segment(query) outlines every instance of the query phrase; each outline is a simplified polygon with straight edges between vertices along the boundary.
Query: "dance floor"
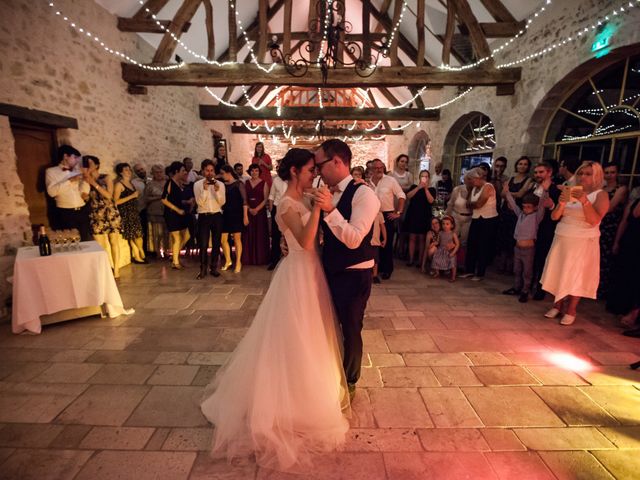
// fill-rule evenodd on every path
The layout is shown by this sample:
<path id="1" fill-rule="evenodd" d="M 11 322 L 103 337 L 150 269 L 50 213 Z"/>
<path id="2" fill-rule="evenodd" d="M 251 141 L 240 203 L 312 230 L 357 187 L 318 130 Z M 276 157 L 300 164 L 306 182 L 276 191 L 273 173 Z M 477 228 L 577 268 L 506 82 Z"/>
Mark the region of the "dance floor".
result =
<path id="1" fill-rule="evenodd" d="M 352 428 L 342 451 L 322 458 L 301 478 L 365 480 L 386 479 L 587 479 L 636 478 L 640 469 L 640 371 L 631 371 L 627 364 L 640 360 L 640 340 L 624 337 L 612 318 L 597 304 L 585 302 L 573 327 L 562 327 L 542 316 L 550 301 L 519 304 L 516 298 L 500 295 L 511 279 L 493 274 L 483 282 L 434 280 L 402 265 L 390 281 L 375 285 L 365 321 L 363 373 L 353 406 Z M 270 274 L 265 268 L 246 267 L 240 275 L 225 271 L 219 279 L 195 280 L 196 262 L 187 260 L 188 269 L 174 272 L 166 263 L 126 267 L 119 285 L 125 306 L 137 309 L 135 315 L 113 319 L 91 318 L 44 327 L 42 336 L 13 335 L 7 323 L 0 332 L 0 478 L 5 479 L 264 479 L 299 478 L 258 468 L 252 460 L 212 461 L 208 454 L 212 430 L 198 408 L 203 389 L 245 333 L 268 285 Z"/>

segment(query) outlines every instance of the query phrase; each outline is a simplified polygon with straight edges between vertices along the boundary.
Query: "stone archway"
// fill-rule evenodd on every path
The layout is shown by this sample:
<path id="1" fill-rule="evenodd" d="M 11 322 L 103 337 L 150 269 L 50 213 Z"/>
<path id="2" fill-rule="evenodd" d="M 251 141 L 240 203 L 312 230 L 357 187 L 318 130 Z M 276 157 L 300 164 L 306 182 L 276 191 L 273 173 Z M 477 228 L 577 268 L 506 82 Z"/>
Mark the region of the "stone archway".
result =
<path id="1" fill-rule="evenodd" d="M 444 139 L 442 154 L 442 160 L 444 168 L 450 170 L 455 179 L 459 172 L 459 166 L 456 161 L 457 155 L 459 152 L 456 151 L 458 141 L 464 130 L 474 118 L 481 117 L 485 118 L 491 123 L 490 117 L 480 111 L 472 111 L 461 116 L 453 123 Z"/>

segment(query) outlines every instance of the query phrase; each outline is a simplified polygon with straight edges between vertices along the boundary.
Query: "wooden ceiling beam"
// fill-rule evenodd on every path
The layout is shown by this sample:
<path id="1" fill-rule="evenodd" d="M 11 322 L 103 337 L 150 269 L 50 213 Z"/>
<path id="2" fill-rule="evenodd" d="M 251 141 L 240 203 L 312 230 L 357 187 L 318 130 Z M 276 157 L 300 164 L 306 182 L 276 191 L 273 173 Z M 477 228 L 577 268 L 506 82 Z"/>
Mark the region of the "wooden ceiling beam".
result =
<path id="1" fill-rule="evenodd" d="M 207 34 L 207 41 L 208 48 L 207 59 L 211 61 L 215 59 L 215 45 L 214 26 L 213 9 L 212 5 L 211 0 L 202 0 L 205 8 L 205 19 Z"/>
<path id="2" fill-rule="evenodd" d="M 153 15 L 157 15 L 160 11 L 170 0 L 147 0 L 143 6 L 134 14 L 133 18 L 140 19 L 149 18 Z"/>
<path id="3" fill-rule="evenodd" d="M 323 81 L 320 69 L 316 67 L 310 67 L 306 75 L 299 77 L 291 76 L 282 65 L 278 65 L 268 74 L 260 70 L 257 65 L 251 63 L 220 66 L 198 63 L 188 64 L 180 68 L 168 70 L 147 70 L 132 64 L 122 63 L 122 76 L 126 82 L 136 85 L 168 85 L 226 87 L 233 85 L 296 85 L 312 87 L 339 87 L 350 88 L 357 86 L 362 88 L 402 86 L 410 87 L 459 85 L 468 86 L 492 86 L 515 83 L 521 79 L 521 68 L 517 67 L 500 69 L 482 68 L 475 68 L 462 71 L 449 71 L 434 67 L 379 67 L 367 78 L 358 77 L 352 68 L 337 68 L 331 70 L 326 85 Z"/>
<path id="4" fill-rule="evenodd" d="M 294 136 L 309 136 L 307 137 L 318 136 L 319 132 L 324 137 L 357 137 L 364 136 L 393 135 L 402 135 L 404 131 L 398 130 L 377 129 L 370 131 L 359 129 L 350 130 L 347 128 L 336 128 L 326 127 L 320 132 L 311 127 L 292 127 L 289 137 Z M 242 126 L 232 125 L 231 132 L 237 134 L 246 134 L 272 136 L 270 135 L 282 136 L 282 129 L 274 129 L 270 132 L 266 127 L 259 127 L 256 129 L 250 129 L 243 125 Z"/>
<path id="5" fill-rule="evenodd" d="M 242 106 L 231 107 L 223 105 L 200 105 L 200 117 L 204 120 L 295 120 L 300 121 L 335 120 L 392 121 L 406 121 L 410 120 L 423 121 L 435 121 L 439 119 L 439 110 L 428 110 L 412 108 L 383 109 L 377 108 L 359 108 L 328 106 L 323 108 L 312 106 L 301 106 L 281 107 L 278 115 L 278 107 L 264 107 L 256 111 L 252 107 Z"/>
<path id="6" fill-rule="evenodd" d="M 184 0 L 171 23 L 170 32 L 165 33 L 157 49 L 153 59 L 153 63 L 164 64 L 168 63 L 174 52 L 178 41 L 169 33 L 172 32 L 178 38 L 181 36 L 184 25 L 192 19 L 202 0 Z"/>
<path id="7" fill-rule="evenodd" d="M 420 67 L 424 65 L 425 45 L 425 27 L 424 23 L 425 9 L 425 0 L 418 0 L 416 18 L 416 24 L 418 39 L 418 50 L 416 60 L 416 66 Z"/>
<path id="8" fill-rule="evenodd" d="M 157 24 L 156 20 L 141 18 L 143 19 L 118 17 L 117 22 L 117 26 L 118 30 L 123 32 L 146 33 L 154 33 L 163 34 L 171 27 L 171 20 L 159 20 L 162 27 Z M 182 26 L 182 33 L 186 33 L 189 29 L 192 23 L 187 22 Z"/>
<path id="9" fill-rule="evenodd" d="M 501 0 L 481 0 L 481 2 L 484 6 L 489 12 L 496 21 L 501 22 L 516 22 L 516 20 L 509 10 L 505 7 Z"/>
<path id="10" fill-rule="evenodd" d="M 452 46 L 453 37 L 455 32 L 455 25 L 456 21 L 455 14 L 455 7 L 453 2 L 449 1 L 447 3 L 447 17 L 446 30 L 444 38 L 442 42 L 443 46 L 442 55 L 442 60 L 443 64 L 448 65 L 450 64 L 450 58 Z"/>
<path id="11" fill-rule="evenodd" d="M 269 0 L 259 0 L 258 25 L 258 62 L 264 62 L 268 40 L 267 36 L 268 34 L 268 20 L 267 16 L 269 5 Z"/>
<path id="12" fill-rule="evenodd" d="M 447 1 L 453 3 L 458 17 L 468 30 L 470 39 L 475 51 L 477 58 L 485 58 L 491 56 L 491 51 L 486 38 L 467 0 L 449 0 Z"/>
<path id="13" fill-rule="evenodd" d="M 229 34 L 228 49 L 229 61 L 233 62 L 237 61 L 237 52 L 239 49 L 237 43 L 237 33 L 236 10 L 236 4 L 234 0 L 228 0 L 228 12 Z"/>
<path id="14" fill-rule="evenodd" d="M 482 23 L 479 24 L 484 34 L 488 38 L 509 38 L 514 36 L 525 29 L 526 25 L 525 20 L 520 22 L 504 22 Z"/>

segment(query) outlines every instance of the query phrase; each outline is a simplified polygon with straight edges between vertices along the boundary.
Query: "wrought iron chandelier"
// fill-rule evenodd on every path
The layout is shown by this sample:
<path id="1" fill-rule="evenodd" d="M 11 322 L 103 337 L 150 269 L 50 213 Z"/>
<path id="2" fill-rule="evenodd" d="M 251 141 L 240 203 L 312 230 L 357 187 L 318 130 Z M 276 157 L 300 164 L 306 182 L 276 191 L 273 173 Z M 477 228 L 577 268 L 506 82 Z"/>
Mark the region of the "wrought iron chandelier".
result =
<path id="1" fill-rule="evenodd" d="M 316 17 L 309 23 L 309 36 L 297 50 L 301 53 L 295 59 L 292 53 L 285 54 L 278 42 L 278 38 L 275 34 L 269 47 L 272 58 L 277 63 L 282 63 L 289 74 L 295 77 L 303 77 L 309 70 L 310 66 L 316 66 L 321 70 L 323 83 L 326 83 L 330 69 L 340 67 L 353 67 L 356 73 L 363 78 L 371 76 L 375 70 L 380 55 L 387 57 L 389 53 L 389 47 L 387 38 L 383 37 L 380 43 L 372 42 L 369 50 L 376 53 L 365 59 L 365 50 L 362 45 L 355 41 L 345 40 L 346 35 L 350 34 L 354 28 L 351 22 L 345 20 L 345 5 L 343 0 L 321 0 L 316 3 Z"/>

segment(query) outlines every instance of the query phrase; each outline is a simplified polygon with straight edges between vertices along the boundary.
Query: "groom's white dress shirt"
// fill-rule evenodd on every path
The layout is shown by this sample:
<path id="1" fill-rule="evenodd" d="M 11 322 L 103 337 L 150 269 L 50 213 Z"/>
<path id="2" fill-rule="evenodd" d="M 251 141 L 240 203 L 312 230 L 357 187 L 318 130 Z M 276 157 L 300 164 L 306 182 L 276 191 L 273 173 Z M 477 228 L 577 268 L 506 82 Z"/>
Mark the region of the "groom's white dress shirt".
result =
<path id="1" fill-rule="evenodd" d="M 350 219 L 347 221 L 338 210 L 337 208 L 325 216 L 324 220 L 336 238 L 344 244 L 347 248 L 354 249 L 358 247 L 371 228 L 380 209 L 380 202 L 374 191 L 366 185 L 356 189 L 352 202 L 352 211 Z M 334 193 L 332 199 L 333 206 L 337 205 L 344 191 L 353 179 L 351 175 L 349 175 L 336 185 L 337 189 Z M 361 263 L 350 266 L 349 269 L 364 269 L 371 268 L 375 265 L 373 260 L 369 260 Z"/>

